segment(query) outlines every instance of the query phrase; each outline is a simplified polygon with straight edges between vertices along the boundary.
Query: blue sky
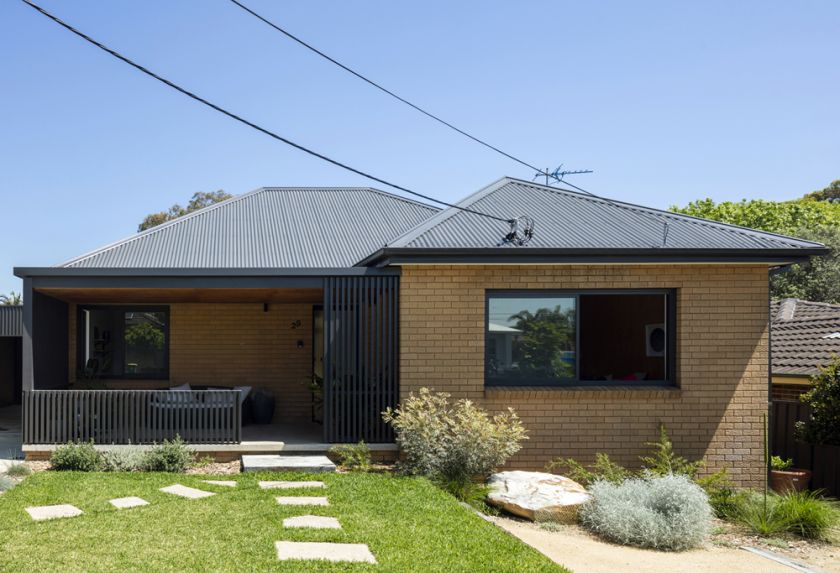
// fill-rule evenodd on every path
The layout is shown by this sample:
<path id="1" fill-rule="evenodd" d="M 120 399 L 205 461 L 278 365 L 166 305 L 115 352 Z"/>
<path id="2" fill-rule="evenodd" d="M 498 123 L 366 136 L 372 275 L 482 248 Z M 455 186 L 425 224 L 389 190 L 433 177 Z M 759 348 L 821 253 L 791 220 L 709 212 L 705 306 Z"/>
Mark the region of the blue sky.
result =
<path id="1" fill-rule="evenodd" d="M 248 4 L 339 59 L 469 131 L 540 166 L 595 169 L 573 181 L 602 195 L 659 207 L 704 197 L 790 199 L 840 178 L 840 65 L 840 2 L 441 2 L 277 2 L 246 0 Z M 0 3 L 0 290 L 21 289 L 11 267 L 51 265 L 133 233 L 144 215 L 187 200 L 195 191 L 223 189 L 235 195 L 263 185 L 368 185 L 365 180 L 310 158 L 200 106 L 93 48 L 15 0 Z M 530 179 L 530 171 L 441 127 L 309 53 L 224 0 L 106 2 L 41 0 L 43 6 L 101 41 L 212 100 L 310 147 L 403 185 L 445 200 L 456 200 L 505 174 Z"/>

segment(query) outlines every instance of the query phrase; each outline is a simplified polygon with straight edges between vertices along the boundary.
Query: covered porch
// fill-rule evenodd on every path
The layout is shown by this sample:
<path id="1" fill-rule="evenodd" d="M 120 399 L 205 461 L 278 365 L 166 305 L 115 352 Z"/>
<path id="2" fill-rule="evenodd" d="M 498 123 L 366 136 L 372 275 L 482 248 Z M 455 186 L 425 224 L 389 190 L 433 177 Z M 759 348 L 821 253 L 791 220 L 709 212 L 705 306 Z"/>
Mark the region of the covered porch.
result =
<path id="1" fill-rule="evenodd" d="M 398 271 L 391 269 L 285 269 L 281 270 L 119 269 L 50 268 L 15 270 L 24 280 L 24 308 L 22 433 L 25 452 L 74 440 L 91 440 L 100 445 L 150 444 L 178 436 L 204 451 L 276 452 L 281 450 L 324 451 L 333 443 L 365 442 L 393 447 L 393 435 L 381 420 L 381 411 L 398 400 Z"/>

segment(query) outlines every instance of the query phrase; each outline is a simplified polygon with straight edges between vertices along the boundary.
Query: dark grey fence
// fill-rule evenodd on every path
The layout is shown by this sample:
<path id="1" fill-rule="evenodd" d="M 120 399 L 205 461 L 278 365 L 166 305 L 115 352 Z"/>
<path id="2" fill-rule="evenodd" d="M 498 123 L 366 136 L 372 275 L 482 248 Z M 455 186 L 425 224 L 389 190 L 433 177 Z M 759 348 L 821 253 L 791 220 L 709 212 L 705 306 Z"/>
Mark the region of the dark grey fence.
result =
<path id="1" fill-rule="evenodd" d="M 372 277 L 335 277 L 325 279 L 324 305 L 325 339 L 324 378 L 324 412 L 326 440 L 330 442 L 356 442 L 360 440 L 377 443 L 392 442 L 394 438 L 392 431 L 382 420 L 381 414 L 386 407 L 396 405 L 399 397 L 398 364 L 398 312 L 399 276 L 376 276 Z"/>
<path id="2" fill-rule="evenodd" d="M 794 432 L 795 422 L 808 420 L 810 413 L 810 407 L 799 402 L 773 401 L 771 416 L 772 420 L 771 433 L 772 454 L 793 459 L 795 467 L 810 470 L 813 474 L 809 489 L 823 489 L 830 495 L 840 498 L 840 446 L 820 445 L 809 444 L 795 439 Z"/>
<path id="3" fill-rule="evenodd" d="M 23 444 L 58 444 L 76 440 L 87 441 L 92 440 L 98 444 L 149 444 L 179 436 L 192 444 L 224 444 L 239 443 L 241 439 L 241 415 L 240 392 L 233 390 L 36 390 L 23 393 Z"/>

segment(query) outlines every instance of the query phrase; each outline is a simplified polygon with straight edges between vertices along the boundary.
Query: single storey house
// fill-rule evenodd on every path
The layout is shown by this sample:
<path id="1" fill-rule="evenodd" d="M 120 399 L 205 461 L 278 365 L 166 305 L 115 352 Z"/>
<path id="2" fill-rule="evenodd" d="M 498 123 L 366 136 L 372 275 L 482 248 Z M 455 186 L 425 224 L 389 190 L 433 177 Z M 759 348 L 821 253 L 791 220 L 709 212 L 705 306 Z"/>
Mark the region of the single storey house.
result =
<path id="1" fill-rule="evenodd" d="M 541 468 L 556 455 L 590 459 L 599 451 L 632 465 L 664 423 L 682 455 L 707 458 L 711 469 L 726 466 L 739 483 L 756 486 L 764 474 L 762 426 L 769 400 L 768 271 L 826 251 L 821 244 L 699 219 L 505 177 L 443 210 L 369 188 L 263 188 L 214 205 L 52 267 L 14 269 L 24 282 L 23 377 L 24 450 L 33 456 L 70 439 L 92 439 L 100 443 L 147 443 L 177 434 L 207 451 L 311 448 L 362 439 L 386 450 L 394 440 L 380 413 L 423 386 L 470 399 L 492 412 L 514 407 L 530 436 L 510 467 Z M 509 219 L 531 217 L 534 235 L 526 245 L 510 240 Z M 262 423 L 273 399 L 272 424 L 246 424 L 259 410 Z"/>
<path id="2" fill-rule="evenodd" d="M 792 298 L 772 302 L 771 309 L 772 353 L 772 396 L 773 400 L 798 401 L 800 395 L 810 389 L 810 378 L 816 374 L 836 356 L 840 356 L 840 305 L 808 301 Z"/>

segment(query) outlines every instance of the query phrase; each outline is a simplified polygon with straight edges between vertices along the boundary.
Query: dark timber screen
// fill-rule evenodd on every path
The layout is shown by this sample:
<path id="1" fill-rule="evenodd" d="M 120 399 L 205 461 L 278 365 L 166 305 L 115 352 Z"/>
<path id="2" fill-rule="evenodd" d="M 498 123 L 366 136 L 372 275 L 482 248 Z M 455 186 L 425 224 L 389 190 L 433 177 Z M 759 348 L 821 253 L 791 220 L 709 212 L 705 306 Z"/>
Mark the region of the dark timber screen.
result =
<path id="1" fill-rule="evenodd" d="M 73 441 L 93 441 L 99 444 L 150 444 L 179 436 L 186 441 L 195 444 L 237 444 L 241 438 L 241 417 L 240 392 L 233 390 L 182 391 L 162 390 L 36 390 L 23 392 L 23 444 L 58 444 Z"/>
<path id="2" fill-rule="evenodd" d="M 356 442 L 362 439 L 372 443 L 393 442 L 393 432 L 382 420 L 381 413 L 386 407 L 396 405 L 399 395 L 398 368 L 398 309 L 399 276 L 371 276 L 366 277 L 332 277 L 325 279 L 324 298 L 325 346 L 324 373 L 325 438 L 329 442 Z"/>

